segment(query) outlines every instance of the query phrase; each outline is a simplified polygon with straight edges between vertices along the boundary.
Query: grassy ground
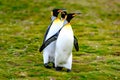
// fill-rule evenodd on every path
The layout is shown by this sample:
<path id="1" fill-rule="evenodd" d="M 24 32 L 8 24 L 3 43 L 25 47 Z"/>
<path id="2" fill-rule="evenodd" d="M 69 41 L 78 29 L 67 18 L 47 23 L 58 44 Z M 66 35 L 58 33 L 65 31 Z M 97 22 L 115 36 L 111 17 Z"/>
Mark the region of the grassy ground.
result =
<path id="1" fill-rule="evenodd" d="M 50 1 L 40 0 L 0 0 L 0 80 L 120 80 L 120 1 L 118 0 L 64 0 L 58 0 L 60 1 L 54 0 Z M 44 34 L 45 31 L 50 22 L 50 11 L 54 8 L 65 8 L 70 12 L 81 12 L 83 13 L 79 16 L 75 17 L 71 22 L 74 32 L 79 41 L 80 51 L 76 52 L 74 48 L 73 51 L 73 63 L 72 72 L 68 73 L 63 70 L 62 72 L 57 72 L 53 69 L 48 69 L 44 68 L 43 63 L 42 55 L 38 50 L 42 42 Z"/>

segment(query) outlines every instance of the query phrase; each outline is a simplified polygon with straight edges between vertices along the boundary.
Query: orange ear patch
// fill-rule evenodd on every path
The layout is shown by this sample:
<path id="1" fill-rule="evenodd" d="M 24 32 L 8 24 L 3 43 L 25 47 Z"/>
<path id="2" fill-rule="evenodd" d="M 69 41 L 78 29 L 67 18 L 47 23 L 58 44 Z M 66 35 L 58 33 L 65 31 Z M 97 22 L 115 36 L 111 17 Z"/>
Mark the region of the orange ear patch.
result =
<path id="1" fill-rule="evenodd" d="M 62 10 L 58 10 L 57 12 L 62 12 Z"/>

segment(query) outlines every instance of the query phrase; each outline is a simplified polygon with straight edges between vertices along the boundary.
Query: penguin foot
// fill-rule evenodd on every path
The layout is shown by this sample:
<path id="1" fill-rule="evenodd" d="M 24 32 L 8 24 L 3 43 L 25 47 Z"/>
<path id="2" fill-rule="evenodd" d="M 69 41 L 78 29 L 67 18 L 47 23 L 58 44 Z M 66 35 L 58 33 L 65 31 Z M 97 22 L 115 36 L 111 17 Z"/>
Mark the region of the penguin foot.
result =
<path id="1" fill-rule="evenodd" d="M 56 71 L 61 71 L 63 67 L 56 67 L 56 69 L 55 67 Z"/>
<path id="2" fill-rule="evenodd" d="M 47 62 L 46 64 L 45 62 L 44 67 L 50 69 L 51 68 L 48 64 Z"/>
<path id="3" fill-rule="evenodd" d="M 53 62 L 53 68 L 55 68 L 55 64 Z"/>
<path id="4" fill-rule="evenodd" d="M 67 69 L 67 72 L 71 72 L 71 70 L 69 69 Z"/>

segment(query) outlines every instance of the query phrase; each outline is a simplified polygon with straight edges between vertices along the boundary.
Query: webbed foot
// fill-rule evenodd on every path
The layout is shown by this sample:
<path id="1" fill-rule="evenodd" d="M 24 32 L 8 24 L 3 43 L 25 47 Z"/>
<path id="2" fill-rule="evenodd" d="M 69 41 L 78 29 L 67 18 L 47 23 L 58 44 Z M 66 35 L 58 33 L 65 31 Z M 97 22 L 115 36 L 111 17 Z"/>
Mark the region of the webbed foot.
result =
<path id="1" fill-rule="evenodd" d="M 67 72 L 71 72 L 71 70 L 69 69 L 67 69 Z"/>
<path id="2" fill-rule="evenodd" d="M 46 64 L 45 62 L 44 67 L 50 69 L 51 68 L 48 64 L 47 62 Z"/>
<path id="3" fill-rule="evenodd" d="M 56 71 L 61 71 L 63 67 L 56 67 L 56 69 L 55 67 Z"/>

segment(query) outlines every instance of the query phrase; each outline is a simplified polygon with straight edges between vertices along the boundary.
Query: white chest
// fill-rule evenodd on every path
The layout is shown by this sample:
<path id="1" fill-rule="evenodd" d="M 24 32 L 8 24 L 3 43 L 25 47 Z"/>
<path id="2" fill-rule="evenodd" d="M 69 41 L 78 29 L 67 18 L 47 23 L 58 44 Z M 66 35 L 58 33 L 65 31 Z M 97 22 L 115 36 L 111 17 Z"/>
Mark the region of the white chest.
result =
<path id="1" fill-rule="evenodd" d="M 64 28 L 60 31 L 57 41 L 56 46 L 59 50 L 64 51 L 65 51 L 68 52 L 66 51 L 71 52 L 72 51 L 73 43 L 74 40 L 73 35 L 73 31 L 71 27 L 72 26 L 68 26 L 66 27 L 62 27 Z"/>
<path id="2" fill-rule="evenodd" d="M 54 21 L 51 26 L 47 36 L 46 39 L 46 40 L 56 33 L 57 32 L 58 32 L 63 25 L 63 24 L 64 23 L 59 20 L 55 21 Z"/>

